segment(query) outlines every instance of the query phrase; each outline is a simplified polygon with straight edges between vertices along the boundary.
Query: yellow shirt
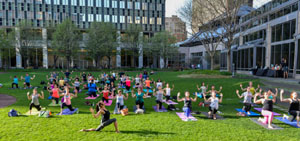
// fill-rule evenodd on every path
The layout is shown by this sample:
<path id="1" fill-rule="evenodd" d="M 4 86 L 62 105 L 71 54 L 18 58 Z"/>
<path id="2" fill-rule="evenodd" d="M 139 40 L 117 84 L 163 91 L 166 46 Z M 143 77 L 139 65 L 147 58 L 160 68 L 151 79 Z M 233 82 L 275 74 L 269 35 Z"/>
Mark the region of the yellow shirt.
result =
<path id="1" fill-rule="evenodd" d="M 59 84 L 60 86 L 64 86 L 65 81 L 63 80 L 59 80 Z"/>
<path id="2" fill-rule="evenodd" d="M 251 94 L 252 92 L 252 95 L 255 95 L 255 88 L 253 87 L 251 88 L 250 89 Z"/>

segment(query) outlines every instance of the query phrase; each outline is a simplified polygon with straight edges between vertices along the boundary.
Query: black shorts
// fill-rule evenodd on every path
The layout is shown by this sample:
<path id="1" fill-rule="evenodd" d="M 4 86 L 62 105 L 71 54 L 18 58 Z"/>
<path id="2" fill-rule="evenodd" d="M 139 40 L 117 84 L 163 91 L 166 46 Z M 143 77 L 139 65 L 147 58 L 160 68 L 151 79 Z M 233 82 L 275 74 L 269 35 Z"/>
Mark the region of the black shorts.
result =
<path id="1" fill-rule="evenodd" d="M 157 105 L 158 104 L 162 104 L 162 101 L 158 100 L 156 100 Z"/>
<path id="2" fill-rule="evenodd" d="M 130 86 L 127 86 L 126 84 L 126 90 L 129 91 L 130 90 Z"/>
<path id="3" fill-rule="evenodd" d="M 81 87 L 75 87 L 75 88 L 79 93 L 80 88 Z"/>
<path id="4" fill-rule="evenodd" d="M 30 87 L 30 83 L 29 82 L 25 82 L 25 85 L 28 87 Z"/>
<path id="5" fill-rule="evenodd" d="M 108 99 L 107 99 L 104 97 L 102 97 L 102 101 L 104 102 L 104 100 L 107 104 L 108 103 Z"/>
<path id="6" fill-rule="evenodd" d="M 218 110 L 209 106 L 209 111 L 213 113 L 211 114 L 216 114 Z"/>
<path id="7" fill-rule="evenodd" d="M 41 110 L 41 106 L 40 105 L 36 105 L 33 103 L 31 103 L 30 106 L 29 110 L 30 109 L 31 111 L 33 106 L 34 107 L 39 111 Z"/>

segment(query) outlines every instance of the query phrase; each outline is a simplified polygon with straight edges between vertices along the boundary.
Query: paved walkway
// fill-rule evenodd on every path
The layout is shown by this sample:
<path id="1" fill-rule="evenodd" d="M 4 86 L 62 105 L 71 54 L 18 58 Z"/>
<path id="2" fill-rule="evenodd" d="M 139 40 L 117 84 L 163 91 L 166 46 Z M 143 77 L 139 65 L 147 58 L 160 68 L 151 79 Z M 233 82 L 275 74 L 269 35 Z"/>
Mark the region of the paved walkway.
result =
<path id="1" fill-rule="evenodd" d="M 16 102 L 16 98 L 12 96 L 1 94 L 0 95 L 0 108 L 6 107 L 10 105 L 15 103 Z"/>

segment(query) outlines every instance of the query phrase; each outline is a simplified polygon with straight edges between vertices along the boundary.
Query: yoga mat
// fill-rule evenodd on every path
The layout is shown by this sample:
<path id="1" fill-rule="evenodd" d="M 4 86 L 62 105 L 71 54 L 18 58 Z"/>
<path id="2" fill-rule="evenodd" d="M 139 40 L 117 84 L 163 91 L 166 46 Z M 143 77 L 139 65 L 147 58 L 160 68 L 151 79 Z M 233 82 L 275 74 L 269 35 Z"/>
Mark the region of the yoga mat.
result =
<path id="1" fill-rule="evenodd" d="M 273 129 L 268 128 L 268 125 L 263 123 L 257 120 L 259 119 L 256 118 L 250 118 L 250 120 L 259 125 L 265 128 L 265 129 L 272 130 L 279 130 L 284 129 L 274 124 L 272 124 L 273 128 Z"/>
<path id="2" fill-rule="evenodd" d="M 261 115 L 252 111 L 250 111 L 250 115 L 247 115 L 249 114 L 244 111 L 244 110 L 236 108 L 237 111 L 240 112 L 244 113 L 245 114 L 250 117 L 253 116 L 251 117 L 257 116 L 261 116 Z"/>
<path id="3" fill-rule="evenodd" d="M 123 93 L 131 93 L 131 90 L 127 91 L 125 88 L 123 91 Z"/>
<path id="4" fill-rule="evenodd" d="M 67 108 L 62 111 L 62 115 L 71 115 L 75 113 L 78 113 L 79 111 L 79 109 L 77 108 L 74 109 L 74 111 L 71 111 Z M 61 113 L 56 114 L 58 115 Z"/>
<path id="5" fill-rule="evenodd" d="M 297 126 L 297 124 L 296 120 L 293 122 L 291 122 L 291 121 L 287 119 L 283 119 L 283 117 L 275 117 L 275 119 L 280 120 L 280 121 L 285 123 L 291 126 L 298 128 L 300 128 L 300 127 Z"/>
<path id="6" fill-rule="evenodd" d="M 137 105 L 133 106 L 133 112 L 136 112 L 137 109 L 136 106 Z M 145 109 L 144 105 L 142 109 L 144 110 L 144 114 L 146 112 Z"/>
<path id="7" fill-rule="evenodd" d="M 177 105 L 179 103 L 174 102 L 171 100 L 165 101 L 167 100 L 163 100 L 163 102 L 169 105 Z"/>
<path id="8" fill-rule="evenodd" d="M 168 112 L 167 109 L 166 110 L 164 106 L 162 106 L 161 109 L 157 110 L 157 106 L 153 106 L 154 111 L 159 112 Z"/>
<path id="9" fill-rule="evenodd" d="M 97 97 L 91 97 L 91 96 L 84 98 L 87 99 L 96 99 L 100 96 L 97 94 Z"/>
<path id="10" fill-rule="evenodd" d="M 191 115 L 188 117 L 185 116 L 183 112 L 176 112 L 176 114 L 180 117 L 182 121 L 197 121 L 197 119 Z"/>
<path id="11" fill-rule="evenodd" d="M 149 89 L 149 93 L 153 93 L 153 90 Z M 147 89 L 143 89 L 144 92 L 147 93 Z"/>
<path id="12" fill-rule="evenodd" d="M 55 103 L 51 102 L 48 106 L 54 107 L 59 106 L 62 104 L 60 100 L 58 104 L 57 105 L 55 101 Z"/>
<path id="13" fill-rule="evenodd" d="M 225 119 L 221 116 L 217 114 L 216 115 L 217 120 L 223 120 Z M 202 112 L 205 116 L 212 119 L 212 117 L 209 117 L 209 116 L 208 112 Z"/>
<path id="14" fill-rule="evenodd" d="M 281 114 L 274 112 L 273 111 L 273 115 L 276 116 L 281 116 Z M 262 111 L 262 108 L 253 108 L 256 110 L 260 112 Z"/>
<path id="15" fill-rule="evenodd" d="M 250 104 L 254 107 L 258 107 L 260 106 L 254 103 L 252 103 Z M 241 99 L 240 103 L 244 103 L 243 99 L 242 101 Z"/>
<path id="16" fill-rule="evenodd" d="M 25 115 L 35 115 L 39 115 L 40 111 L 39 111 L 35 108 L 33 106 L 31 114 L 30 113 L 30 111 L 26 112 Z"/>
<path id="17" fill-rule="evenodd" d="M 105 100 L 104 102 L 105 106 L 111 106 L 112 102 L 112 100 L 109 100 L 107 104 Z"/>
<path id="18" fill-rule="evenodd" d="M 110 99 L 113 99 L 113 97 L 111 96 L 107 97 Z"/>

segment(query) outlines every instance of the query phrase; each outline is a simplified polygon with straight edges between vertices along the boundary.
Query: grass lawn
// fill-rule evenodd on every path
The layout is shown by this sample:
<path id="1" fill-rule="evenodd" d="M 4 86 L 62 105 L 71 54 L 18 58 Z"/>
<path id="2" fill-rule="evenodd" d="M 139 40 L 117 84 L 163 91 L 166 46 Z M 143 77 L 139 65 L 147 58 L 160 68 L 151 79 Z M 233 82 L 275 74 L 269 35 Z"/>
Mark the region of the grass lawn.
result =
<path id="1" fill-rule="evenodd" d="M 111 115 L 111 118 L 116 118 L 119 124 L 120 134 L 115 134 L 113 125 L 108 126 L 100 132 L 79 132 L 80 129 L 87 128 L 96 128 L 100 122 L 100 118 L 96 119 L 92 117 L 89 111 L 89 106 L 85 105 L 85 91 L 78 93 L 79 97 L 72 99 L 72 105 L 79 108 L 80 113 L 69 116 L 56 116 L 56 114 L 61 110 L 57 107 L 52 107 L 48 108 L 55 114 L 55 116 L 49 118 L 40 118 L 35 116 L 23 117 L 14 117 L 12 118 L 7 116 L 8 111 L 13 108 L 22 113 L 26 113 L 29 109 L 29 105 L 30 101 L 25 97 L 28 90 L 9 90 L 12 82 L 9 77 L 14 75 L 25 76 L 25 72 L 8 72 L 10 73 L 0 74 L 0 83 L 4 84 L 4 87 L 0 89 L 0 93 L 11 95 L 17 98 L 17 102 L 9 107 L 0 109 L 0 140 L 93 140 L 285 140 L 300 140 L 300 130 L 285 124 L 275 119 L 273 123 L 285 129 L 283 130 L 268 130 L 254 123 L 247 117 L 240 117 L 236 116 L 235 108 L 241 108 L 242 104 L 236 95 L 235 90 L 239 88 L 239 84 L 243 83 L 245 87 L 249 80 L 245 79 L 219 78 L 209 77 L 202 78 L 196 77 L 177 77 L 180 75 L 187 75 L 191 72 L 160 72 L 150 77 L 155 80 L 158 78 L 175 85 L 175 90 L 171 94 L 175 96 L 179 90 L 182 97 L 184 91 L 196 92 L 196 84 L 203 82 L 209 85 L 214 84 L 218 90 L 219 86 L 223 86 L 223 91 L 224 98 L 220 110 L 225 118 L 225 120 L 220 120 L 214 121 L 206 118 L 202 114 L 194 116 L 199 120 L 195 122 L 184 122 L 177 116 L 175 112 L 159 113 L 154 112 L 151 106 L 155 105 L 155 98 L 145 99 L 146 114 L 142 115 L 136 115 L 132 112 L 132 108 L 136 100 L 130 97 L 125 103 L 130 111 L 130 115 L 124 117 L 120 115 Z M 33 86 L 40 86 L 40 81 L 45 80 L 45 76 L 49 72 L 36 72 L 29 75 L 36 74 L 36 79 L 31 82 Z M 198 106 L 199 102 L 204 100 L 199 98 L 193 105 L 193 111 L 208 111 L 208 108 Z M 50 103 L 49 99 L 40 100 L 41 105 L 45 107 Z M 108 108 L 112 114 L 115 104 L 115 100 L 112 105 Z M 255 87 L 260 82 L 257 80 L 253 80 Z M 129 72 L 128 75 L 135 75 L 137 72 Z M 177 108 L 182 108 L 183 103 L 180 103 Z M 45 97 L 48 97 L 49 92 L 45 92 Z M 75 73 L 71 76 L 77 75 L 80 73 Z M 206 74 L 209 75 L 216 75 L 214 74 Z M 19 84 L 23 83 L 21 80 Z M 94 75 L 99 73 L 93 73 Z"/>

